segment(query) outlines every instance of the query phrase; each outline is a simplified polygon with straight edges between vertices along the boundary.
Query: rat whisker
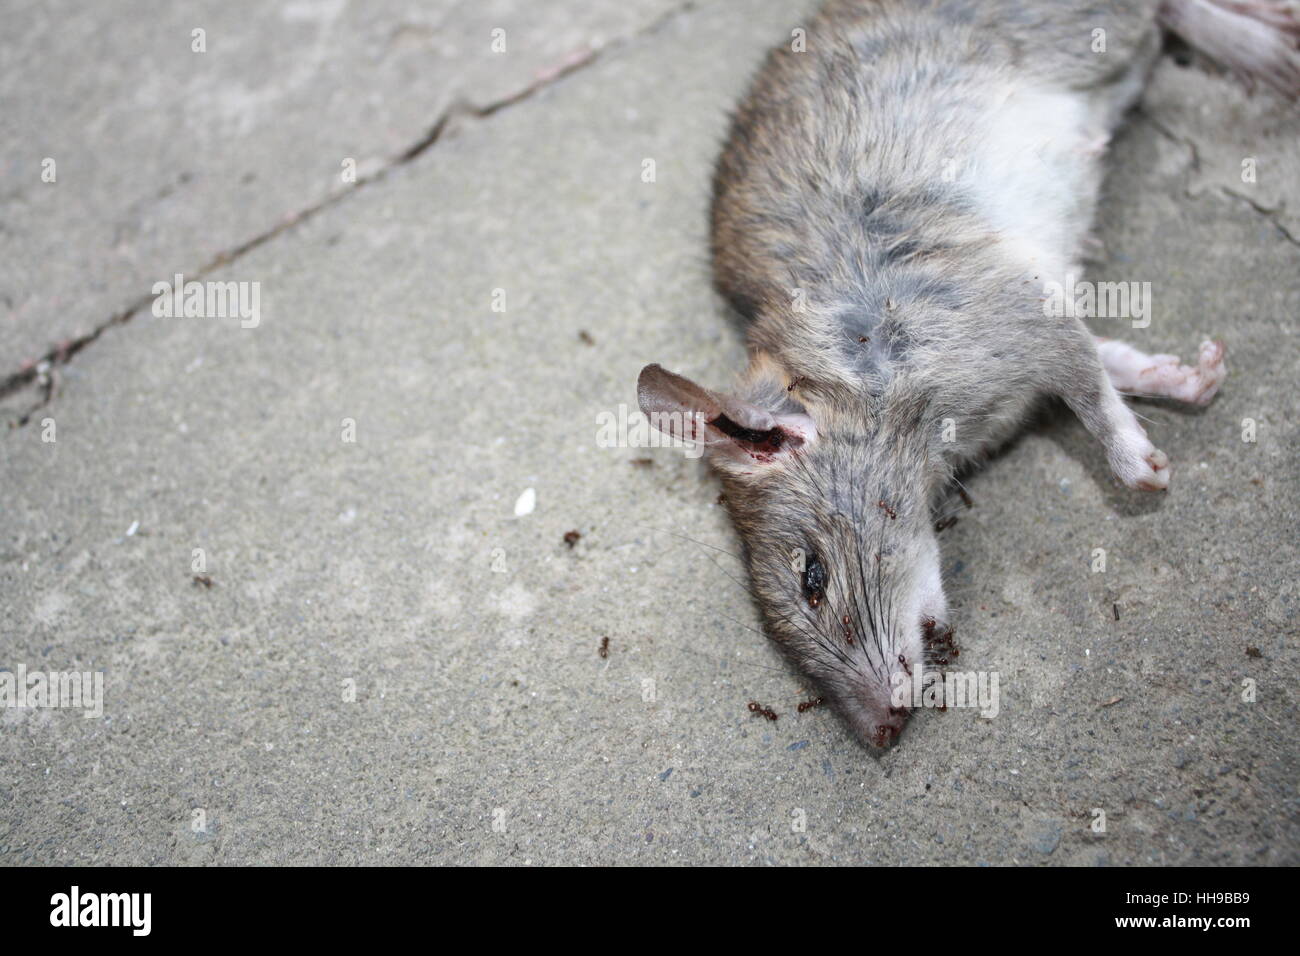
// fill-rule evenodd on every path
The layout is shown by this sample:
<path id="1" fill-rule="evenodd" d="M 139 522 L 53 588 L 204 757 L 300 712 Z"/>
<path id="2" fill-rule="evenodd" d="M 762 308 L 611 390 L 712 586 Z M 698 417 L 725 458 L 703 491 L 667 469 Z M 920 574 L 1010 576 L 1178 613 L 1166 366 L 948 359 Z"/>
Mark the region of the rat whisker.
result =
<path id="1" fill-rule="evenodd" d="M 726 549 L 706 543 L 669 529 L 656 528 L 652 526 L 638 524 L 634 526 L 644 529 L 669 534 L 708 549 L 730 556 L 737 561 L 743 563 L 743 559 L 738 555 Z"/>

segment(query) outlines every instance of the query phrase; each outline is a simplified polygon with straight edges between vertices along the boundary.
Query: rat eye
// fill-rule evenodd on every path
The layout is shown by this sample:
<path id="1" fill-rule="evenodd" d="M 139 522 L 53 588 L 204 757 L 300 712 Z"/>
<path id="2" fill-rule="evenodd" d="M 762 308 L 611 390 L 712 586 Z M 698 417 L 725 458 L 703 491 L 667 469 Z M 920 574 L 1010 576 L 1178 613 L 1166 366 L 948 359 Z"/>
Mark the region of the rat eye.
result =
<path id="1" fill-rule="evenodd" d="M 810 606 L 814 608 L 818 607 L 825 595 L 826 571 L 818 556 L 814 553 L 810 553 L 807 558 L 802 579 L 803 592 Z"/>

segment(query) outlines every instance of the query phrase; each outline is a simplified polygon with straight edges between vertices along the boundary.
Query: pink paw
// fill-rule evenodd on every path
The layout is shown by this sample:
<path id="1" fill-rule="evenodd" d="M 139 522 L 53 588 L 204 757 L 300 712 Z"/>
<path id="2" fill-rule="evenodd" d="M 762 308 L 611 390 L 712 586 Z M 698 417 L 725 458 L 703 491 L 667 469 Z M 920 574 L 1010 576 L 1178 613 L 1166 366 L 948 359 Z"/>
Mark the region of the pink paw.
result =
<path id="1" fill-rule="evenodd" d="M 1166 397 L 1201 406 L 1207 405 L 1214 397 L 1226 377 L 1225 346 L 1220 342 L 1207 340 L 1201 344 L 1196 367 L 1182 365 L 1174 355 L 1153 355 L 1153 363 L 1139 372 L 1138 378 L 1140 392 L 1149 395 Z"/>

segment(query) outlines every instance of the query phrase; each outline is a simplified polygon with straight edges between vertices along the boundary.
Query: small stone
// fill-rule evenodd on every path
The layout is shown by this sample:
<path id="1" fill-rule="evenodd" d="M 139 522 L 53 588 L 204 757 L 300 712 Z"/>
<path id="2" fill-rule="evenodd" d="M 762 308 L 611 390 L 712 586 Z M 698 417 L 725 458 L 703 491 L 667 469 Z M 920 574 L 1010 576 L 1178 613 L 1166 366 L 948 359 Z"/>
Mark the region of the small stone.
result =
<path id="1" fill-rule="evenodd" d="M 515 503 L 514 512 L 516 517 L 521 517 L 529 514 L 534 511 L 536 504 L 536 493 L 534 488 L 530 487 L 522 492 Z"/>
<path id="2" fill-rule="evenodd" d="M 1056 849 L 1060 842 L 1063 830 L 1061 824 L 1054 822 L 1043 825 L 1031 835 L 1028 841 L 1030 848 L 1044 855 L 1049 855 Z"/>

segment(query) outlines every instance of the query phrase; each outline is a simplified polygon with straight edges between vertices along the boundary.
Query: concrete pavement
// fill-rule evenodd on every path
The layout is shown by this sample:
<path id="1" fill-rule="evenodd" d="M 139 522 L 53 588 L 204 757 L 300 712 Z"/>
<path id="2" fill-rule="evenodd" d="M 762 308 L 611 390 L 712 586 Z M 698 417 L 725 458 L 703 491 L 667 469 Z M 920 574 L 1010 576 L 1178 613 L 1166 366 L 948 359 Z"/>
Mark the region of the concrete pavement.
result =
<path id="1" fill-rule="evenodd" d="M 976 505 L 941 539 L 964 665 L 1001 673 L 1001 714 L 922 714 L 887 755 L 873 758 L 824 709 L 797 714 L 803 685 L 759 635 L 732 556 L 736 543 L 704 466 L 670 450 L 597 447 L 597 415 L 635 401 L 635 374 L 649 360 L 721 386 L 743 363 L 743 343 L 708 285 L 707 180 L 731 108 L 764 51 L 800 19 L 785 2 L 683 4 L 455 6 L 288 3 L 277 21 L 214 3 L 196 16 L 22 10 L 27 36 L 6 38 L 8 94 L 23 107 L 5 118 L 0 238 L 6 251 L 1 413 L 17 425 L 0 435 L 0 668 L 104 672 L 104 713 L 0 708 L 0 861 L 10 864 L 534 863 L 1293 864 L 1300 861 L 1296 808 L 1297 456 L 1300 152 L 1293 112 L 1224 78 L 1166 60 L 1114 153 L 1092 278 L 1152 282 L 1152 325 L 1123 334 L 1140 348 L 1189 354 L 1206 334 L 1228 342 L 1231 375 L 1216 403 L 1200 413 L 1145 402 L 1139 410 L 1174 465 L 1170 494 L 1146 498 L 1113 486 L 1099 447 L 1063 412 L 1052 412 L 969 483 Z M 152 284 L 176 274 L 259 285 L 260 319 L 156 317 L 147 305 Z M 24 370 L 54 349 L 52 395 Z M 66 152 L 55 183 L 40 182 L 40 158 Z M 207 53 L 188 54 L 191 21 L 207 24 Z M 57 344 L 104 330 L 61 363 Z M 360 185 L 338 177 L 347 156 L 359 158 Z M 749 713 L 750 699 L 781 712 L 775 724 Z M 59 149 L 35 144 L 38 129 L 59 130 Z"/>

